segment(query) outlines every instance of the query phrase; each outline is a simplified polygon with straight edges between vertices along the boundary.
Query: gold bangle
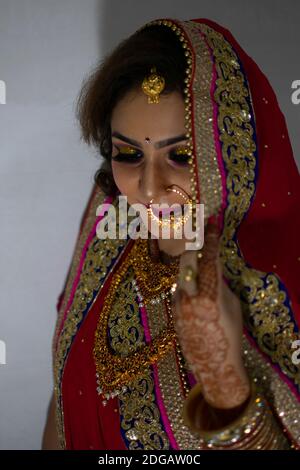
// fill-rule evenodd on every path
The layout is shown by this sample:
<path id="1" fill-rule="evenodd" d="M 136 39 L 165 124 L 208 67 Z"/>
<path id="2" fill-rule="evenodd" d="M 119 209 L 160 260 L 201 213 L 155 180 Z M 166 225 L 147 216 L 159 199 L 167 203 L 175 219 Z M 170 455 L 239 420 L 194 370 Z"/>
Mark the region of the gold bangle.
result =
<path id="1" fill-rule="evenodd" d="M 192 388 L 185 402 L 183 410 L 183 416 L 185 421 L 192 431 L 195 431 L 208 447 L 225 447 L 230 446 L 248 437 L 258 426 L 265 416 L 268 406 L 265 400 L 257 391 L 254 383 L 251 381 L 251 394 L 249 402 L 240 416 L 228 425 L 213 431 L 207 431 L 201 430 L 196 426 L 191 418 L 191 406 L 196 399 L 204 399 L 201 390 L 201 385 L 197 384 Z"/>

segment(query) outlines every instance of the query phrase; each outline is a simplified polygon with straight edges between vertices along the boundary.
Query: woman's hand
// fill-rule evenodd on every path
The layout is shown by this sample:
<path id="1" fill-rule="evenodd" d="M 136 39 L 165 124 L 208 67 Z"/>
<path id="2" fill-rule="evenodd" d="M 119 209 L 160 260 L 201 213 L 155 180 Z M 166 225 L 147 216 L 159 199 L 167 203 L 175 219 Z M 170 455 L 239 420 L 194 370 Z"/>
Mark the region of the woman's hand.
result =
<path id="1" fill-rule="evenodd" d="M 250 383 L 242 359 L 241 351 L 242 343 L 242 330 L 243 322 L 240 302 L 236 295 L 229 289 L 222 276 L 222 267 L 219 255 L 219 233 L 215 224 L 208 224 L 206 229 L 202 257 L 198 259 L 196 251 L 187 250 L 181 255 L 179 272 L 178 287 L 175 298 L 175 327 L 183 353 L 196 379 L 201 385 L 202 393 L 207 403 L 216 408 L 226 409 L 240 406 L 250 395 Z M 198 274 L 196 279 L 188 281 L 183 278 L 189 266 Z"/>

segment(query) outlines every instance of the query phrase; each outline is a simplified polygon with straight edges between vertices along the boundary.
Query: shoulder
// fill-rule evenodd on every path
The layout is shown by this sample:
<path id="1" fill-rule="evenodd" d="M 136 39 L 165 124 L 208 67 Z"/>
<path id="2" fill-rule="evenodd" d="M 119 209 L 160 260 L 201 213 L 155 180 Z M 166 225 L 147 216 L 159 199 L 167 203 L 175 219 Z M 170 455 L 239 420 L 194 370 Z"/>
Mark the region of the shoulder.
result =
<path id="1" fill-rule="evenodd" d="M 83 230 L 86 225 L 90 225 L 92 223 L 96 220 L 96 214 L 98 206 L 105 203 L 113 202 L 117 196 L 109 196 L 104 193 L 96 183 L 94 183 L 89 196 L 84 210 L 81 218 L 79 231 L 79 235 L 81 235 Z"/>

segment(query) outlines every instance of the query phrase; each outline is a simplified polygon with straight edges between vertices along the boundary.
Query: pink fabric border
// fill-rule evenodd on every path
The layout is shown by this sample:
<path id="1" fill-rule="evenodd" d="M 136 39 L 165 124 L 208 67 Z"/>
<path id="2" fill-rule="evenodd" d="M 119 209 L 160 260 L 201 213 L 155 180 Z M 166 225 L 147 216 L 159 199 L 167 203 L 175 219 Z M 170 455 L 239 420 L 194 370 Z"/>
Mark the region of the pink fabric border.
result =
<path id="1" fill-rule="evenodd" d="M 167 414 L 163 401 L 159 383 L 158 372 L 157 366 L 154 363 L 152 366 L 154 378 L 155 387 L 155 391 L 163 423 L 168 435 L 171 444 L 174 449 L 179 450 L 179 447 L 177 443 L 173 434 Z M 145 307 L 140 307 L 142 323 L 144 328 L 145 336 L 147 344 L 151 341 L 151 335 L 148 323 L 147 316 L 147 312 Z"/>
<path id="2" fill-rule="evenodd" d="M 77 271 L 72 287 L 70 294 L 70 296 L 65 309 L 61 323 L 59 332 L 58 339 L 63 328 L 68 311 L 73 301 L 74 297 L 79 281 L 83 266 L 87 251 L 90 243 L 94 236 L 96 232 L 96 227 L 98 223 L 104 216 L 104 212 L 106 204 L 111 204 L 113 197 L 109 196 L 105 198 L 102 204 L 103 208 L 103 212 L 97 217 L 95 214 L 96 220 L 88 236 L 84 245 L 80 259 L 79 265 Z"/>

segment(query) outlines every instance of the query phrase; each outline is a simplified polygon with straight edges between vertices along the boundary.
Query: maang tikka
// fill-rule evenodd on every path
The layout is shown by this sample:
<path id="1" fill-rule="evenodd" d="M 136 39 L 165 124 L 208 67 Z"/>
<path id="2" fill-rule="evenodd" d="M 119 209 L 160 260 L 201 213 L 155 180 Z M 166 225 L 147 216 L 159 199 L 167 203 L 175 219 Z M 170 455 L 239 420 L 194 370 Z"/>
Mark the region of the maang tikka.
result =
<path id="1" fill-rule="evenodd" d="M 165 86 L 165 81 L 164 77 L 158 74 L 155 66 L 151 68 L 151 73 L 149 76 L 145 77 L 142 83 L 141 87 L 143 91 L 148 97 L 148 104 L 150 104 L 155 103 L 155 104 L 159 103 L 159 97 L 160 93 L 164 90 Z"/>

